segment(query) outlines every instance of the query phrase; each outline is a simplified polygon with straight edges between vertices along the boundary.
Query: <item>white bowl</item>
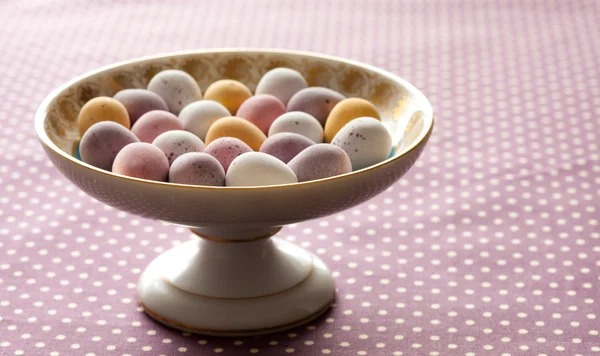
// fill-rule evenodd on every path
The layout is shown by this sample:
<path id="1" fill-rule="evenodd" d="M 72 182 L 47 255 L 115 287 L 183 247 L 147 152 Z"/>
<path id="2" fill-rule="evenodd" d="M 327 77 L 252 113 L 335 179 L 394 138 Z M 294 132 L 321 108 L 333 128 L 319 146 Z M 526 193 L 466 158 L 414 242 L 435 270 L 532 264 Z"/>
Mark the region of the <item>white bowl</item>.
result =
<path id="1" fill-rule="evenodd" d="M 148 57 L 115 64 L 84 75 L 69 82 L 52 92 L 43 102 L 36 113 L 35 129 L 46 153 L 60 172 L 87 194 L 115 208 L 144 217 L 189 227 L 201 238 L 184 243 L 158 256 L 141 275 L 138 290 L 141 303 L 150 316 L 170 326 L 198 333 L 225 335 L 245 335 L 278 331 L 306 322 L 324 312 L 334 299 L 334 283 L 326 267 L 316 256 L 294 245 L 271 237 L 284 225 L 321 217 L 344 210 L 374 197 L 398 180 L 418 159 L 432 131 L 434 120 L 430 103 L 421 92 L 401 78 L 371 66 L 348 60 L 304 52 L 277 50 L 241 50 L 233 49 L 184 52 Z M 393 136 L 394 152 L 390 158 L 376 165 L 344 175 L 301 183 L 262 187 L 214 187 L 190 186 L 137 179 L 98 169 L 75 158 L 73 154 L 79 138 L 76 122 L 77 115 L 83 103 L 96 96 L 111 96 L 124 88 L 145 88 L 151 77 L 161 70 L 175 68 L 184 70 L 196 78 L 202 90 L 218 79 L 233 79 L 244 82 L 252 91 L 265 71 L 283 66 L 302 72 L 310 86 L 324 86 L 335 90 L 348 97 L 362 97 L 374 103 L 382 114 L 382 121 Z"/>

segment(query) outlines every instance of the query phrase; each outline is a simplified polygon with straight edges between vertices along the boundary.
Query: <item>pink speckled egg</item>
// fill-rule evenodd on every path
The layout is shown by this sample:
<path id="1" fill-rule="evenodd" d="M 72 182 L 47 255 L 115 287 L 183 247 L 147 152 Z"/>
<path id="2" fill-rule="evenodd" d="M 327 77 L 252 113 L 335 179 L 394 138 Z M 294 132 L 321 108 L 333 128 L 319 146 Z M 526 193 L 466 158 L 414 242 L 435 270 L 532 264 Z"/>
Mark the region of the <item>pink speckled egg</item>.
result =
<path id="1" fill-rule="evenodd" d="M 150 111 L 159 110 L 168 111 L 167 103 L 157 94 L 151 91 L 143 89 L 125 89 L 116 93 L 113 97 L 117 101 L 121 102 L 128 112 L 131 124 L 132 125 L 144 114 Z"/>
<path id="2" fill-rule="evenodd" d="M 268 134 L 270 126 L 277 118 L 285 113 L 286 109 L 283 103 L 274 96 L 265 94 L 261 95 L 257 95 L 250 98 L 243 102 L 236 115 L 249 121 L 258 127 L 266 135 Z"/>
<path id="3" fill-rule="evenodd" d="M 126 146 L 117 154 L 111 170 L 115 173 L 138 178 L 159 181 L 166 181 L 169 173 L 169 163 L 164 153 L 157 147 L 145 142 L 136 142 Z"/>
<path id="4" fill-rule="evenodd" d="M 286 164 L 298 154 L 307 148 L 315 144 L 313 141 L 299 134 L 293 133 L 285 132 L 276 134 L 267 138 L 261 147 L 260 152 L 266 153 L 279 159 Z"/>
<path id="5" fill-rule="evenodd" d="M 212 156 L 205 153 L 195 152 L 190 152 L 179 156 L 173 163 L 169 171 L 169 182 L 173 183 L 193 185 L 216 186 L 225 186 L 225 172 L 219 161 Z"/>
<path id="6" fill-rule="evenodd" d="M 142 142 L 152 143 L 160 134 L 172 130 L 183 130 L 183 126 L 179 119 L 173 114 L 169 112 L 160 110 L 154 110 L 156 111 L 151 111 L 141 116 L 131 130 Z"/>
<path id="7" fill-rule="evenodd" d="M 216 158 L 221 163 L 226 173 L 232 161 L 238 156 L 244 153 L 253 152 L 252 148 L 242 141 L 236 138 L 230 137 L 222 137 L 224 138 L 219 138 L 213 141 L 205 148 L 204 152 Z"/>
<path id="8" fill-rule="evenodd" d="M 91 126 L 85 133 L 80 141 L 79 148 L 81 159 L 85 162 L 99 168 L 110 171 L 116 156 L 122 148 L 131 143 L 139 142 L 138 138 L 130 131 L 126 128 L 119 124 L 111 121 L 102 121 Z"/>
<path id="9" fill-rule="evenodd" d="M 172 130 L 160 134 L 152 143 L 164 152 L 170 164 L 171 164 L 180 156 L 189 152 L 202 152 L 206 146 L 203 141 L 195 135 L 189 132 L 180 130 Z"/>
<path id="10" fill-rule="evenodd" d="M 299 182 L 314 180 L 335 176 L 351 172 L 352 166 L 350 159 L 344 150 L 337 146 L 329 144 L 315 144 L 302 151 L 287 164 L 293 170 L 297 177 Z"/>

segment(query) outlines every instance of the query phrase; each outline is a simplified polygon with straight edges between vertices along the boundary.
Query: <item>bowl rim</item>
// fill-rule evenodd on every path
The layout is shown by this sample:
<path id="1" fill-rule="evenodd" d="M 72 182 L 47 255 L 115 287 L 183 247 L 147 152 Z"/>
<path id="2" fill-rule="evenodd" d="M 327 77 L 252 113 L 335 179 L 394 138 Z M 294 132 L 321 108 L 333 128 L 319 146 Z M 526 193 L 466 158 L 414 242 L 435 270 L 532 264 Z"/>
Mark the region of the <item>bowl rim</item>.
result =
<path id="1" fill-rule="evenodd" d="M 314 52 L 274 48 L 214 48 L 198 50 L 187 50 L 171 52 L 164 52 L 152 55 L 139 57 L 109 64 L 75 77 L 51 91 L 44 99 L 36 111 L 34 121 L 35 131 L 41 143 L 63 158 L 89 170 L 118 179 L 161 186 L 167 188 L 182 188 L 200 190 L 220 190 L 224 191 L 241 190 L 269 190 L 283 188 L 301 187 L 346 178 L 352 176 L 358 176 L 392 163 L 408 154 L 423 144 L 430 135 L 433 129 L 435 118 L 431 104 L 425 95 L 408 81 L 394 74 L 380 68 L 354 60 Z M 57 98 L 60 93 L 72 86 L 93 76 L 122 66 L 179 56 L 214 53 L 243 53 L 248 52 L 305 56 L 340 62 L 366 69 L 388 78 L 399 83 L 426 105 L 425 116 L 429 116 L 430 120 L 425 120 L 426 127 L 412 143 L 409 147 L 404 149 L 401 153 L 376 164 L 365 168 L 340 175 L 310 181 L 266 186 L 204 186 L 155 181 L 132 177 L 104 170 L 86 163 L 63 151 L 50 139 L 45 129 L 45 122 L 50 104 Z"/>

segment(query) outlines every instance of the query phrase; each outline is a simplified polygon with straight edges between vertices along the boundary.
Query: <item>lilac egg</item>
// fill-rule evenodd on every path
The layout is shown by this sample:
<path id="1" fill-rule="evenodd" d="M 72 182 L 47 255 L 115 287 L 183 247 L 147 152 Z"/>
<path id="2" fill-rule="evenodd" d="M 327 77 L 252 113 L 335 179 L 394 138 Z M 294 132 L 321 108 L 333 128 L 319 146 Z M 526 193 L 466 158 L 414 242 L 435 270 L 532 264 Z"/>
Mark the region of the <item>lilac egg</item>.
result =
<path id="1" fill-rule="evenodd" d="M 301 135 L 294 133 L 285 132 L 276 134 L 267 138 L 261 147 L 260 152 L 266 153 L 275 157 L 286 163 L 287 163 L 302 151 L 315 144 L 313 141 Z"/>
<path id="2" fill-rule="evenodd" d="M 129 115 L 131 126 L 144 114 L 150 111 L 159 110 L 168 111 L 167 103 L 157 94 L 151 91 L 143 89 L 125 89 L 116 93 L 113 97 L 124 105 Z"/>
<path id="3" fill-rule="evenodd" d="M 214 186 L 225 186 L 225 171 L 217 159 L 212 156 L 205 153 L 195 152 L 190 152 L 179 156 L 173 163 L 169 171 L 169 182 L 173 183 L 193 185 Z"/>
<path id="4" fill-rule="evenodd" d="M 238 156 L 244 153 L 253 152 L 252 148 L 242 141 L 236 138 L 230 137 L 222 137 L 224 138 L 219 138 L 213 141 L 205 148 L 204 152 L 216 158 L 221 163 L 226 173 L 232 161 Z"/>
<path id="5" fill-rule="evenodd" d="M 195 79 L 185 71 L 171 69 L 159 72 L 151 79 L 148 85 L 148 90 L 154 92 L 163 98 L 169 109 L 169 111 L 176 115 L 180 113 L 181 109 L 190 103 L 202 99 L 202 94 L 201 90 Z"/>
<path id="6" fill-rule="evenodd" d="M 298 181 L 301 182 L 319 179 L 335 176 L 351 172 L 352 166 L 350 159 L 344 150 L 337 146 L 329 144 L 315 144 L 301 152 L 287 164 L 294 172 L 298 178 Z"/>
<path id="7" fill-rule="evenodd" d="M 138 138 L 130 131 L 120 124 L 110 121 L 102 121 L 91 126 L 84 134 L 79 144 L 79 153 L 82 160 L 87 163 L 99 168 L 110 171 L 116 156 L 122 148 L 131 143 L 139 142 Z"/>
<path id="8" fill-rule="evenodd" d="M 287 105 L 287 112 L 298 111 L 306 112 L 311 115 L 324 125 L 330 113 L 334 106 L 345 98 L 342 94 L 330 89 L 322 87 L 311 87 L 298 91 L 290 100 Z"/>
<path id="9" fill-rule="evenodd" d="M 169 171 L 169 163 L 163 152 L 157 147 L 145 142 L 136 142 L 125 146 L 117 155 L 113 163 L 112 172 L 138 178 L 159 181 L 166 181 Z"/>
<path id="10" fill-rule="evenodd" d="M 155 110 L 142 115 L 131 129 L 132 132 L 143 142 L 151 143 L 162 133 L 173 130 L 183 130 L 183 127 L 177 116 L 167 111 Z"/>
<path id="11" fill-rule="evenodd" d="M 204 142 L 199 138 L 190 132 L 179 130 L 172 130 L 161 134 L 151 143 L 162 150 L 168 159 L 170 165 L 180 156 L 189 152 L 202 152 L 205 147 Z"/>

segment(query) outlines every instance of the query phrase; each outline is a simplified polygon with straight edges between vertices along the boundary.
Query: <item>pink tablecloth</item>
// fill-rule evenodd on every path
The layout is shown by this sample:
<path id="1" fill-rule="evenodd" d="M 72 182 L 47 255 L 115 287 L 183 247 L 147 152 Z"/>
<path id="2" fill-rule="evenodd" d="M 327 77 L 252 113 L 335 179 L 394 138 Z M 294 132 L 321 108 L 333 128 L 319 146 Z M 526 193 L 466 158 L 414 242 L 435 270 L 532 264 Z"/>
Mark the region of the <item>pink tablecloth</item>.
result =
<path id="1" fill-rule="evenodd" d="M 178 355 L 245 354 L 280 355 L 600 355 L 600 155 L 600 2 L 555 0 L 357 1 L 198 1 L 194 2 L 92 1 L 1 1 L 0 7 L 0 355 Z M 389 191 L 357 208 L 320 220 L 284 228 L 283 236 L 321 255 L 335 273 L 339 299 L 331 312 L 311 325 L 275 335 L 254 338 L 226 339 L 193 336 L 165 328 L 149 320 L 136 305 L 135 284 L 141 270 L 160 252 L 191 237 L 188 231 L 141 219 L 109 208 L 80 193 L 48 163 L 34 135 L 32 121 L 35 108 L 50 90 L 73 76 L 119 60 L 173 50 L 232 46 L 304 49 L 361 60 L 405 77 L 430 96 L 439 121 L 425 154 L 410 173 Z"/>

